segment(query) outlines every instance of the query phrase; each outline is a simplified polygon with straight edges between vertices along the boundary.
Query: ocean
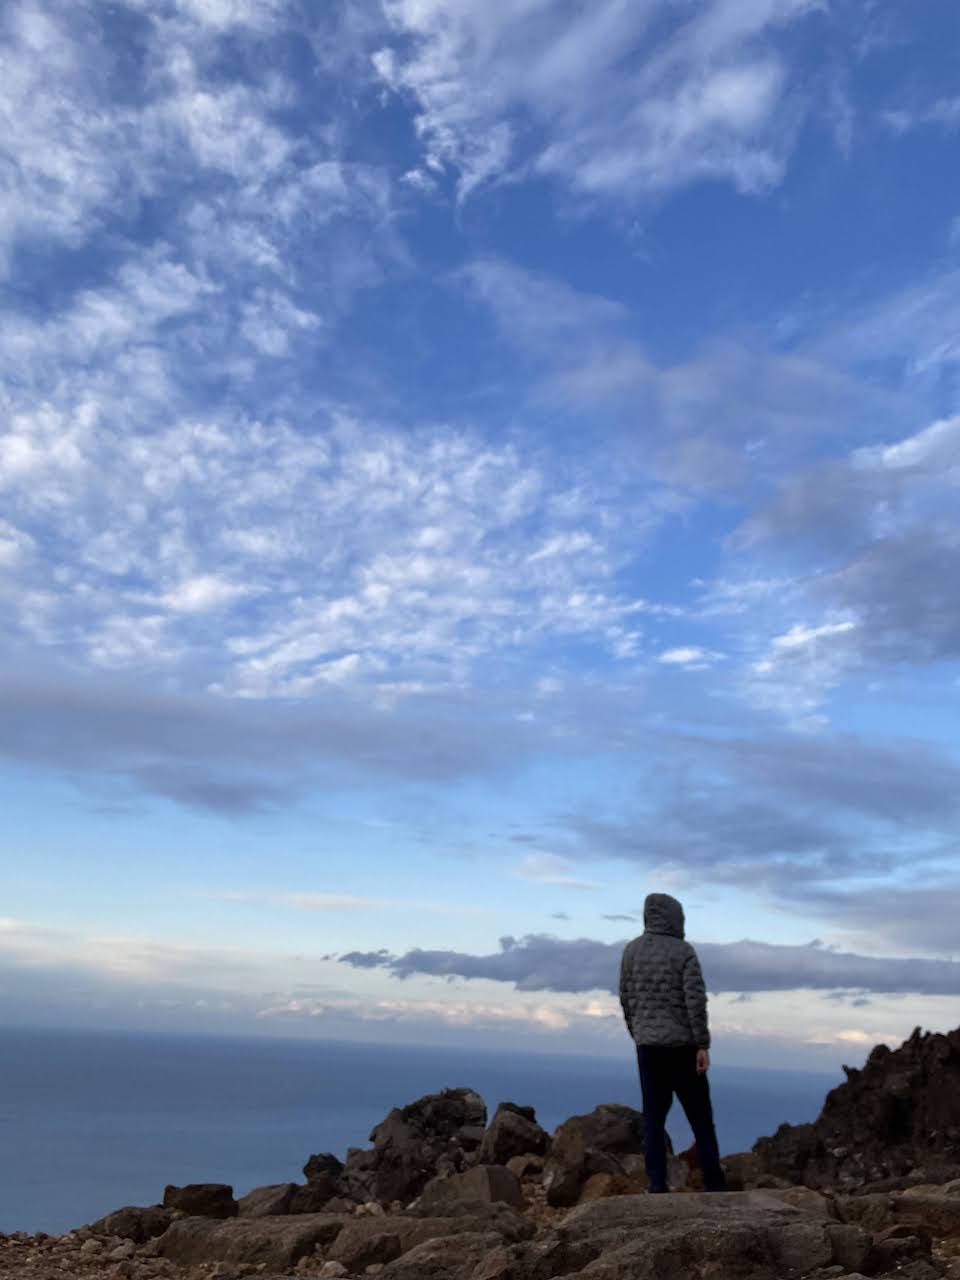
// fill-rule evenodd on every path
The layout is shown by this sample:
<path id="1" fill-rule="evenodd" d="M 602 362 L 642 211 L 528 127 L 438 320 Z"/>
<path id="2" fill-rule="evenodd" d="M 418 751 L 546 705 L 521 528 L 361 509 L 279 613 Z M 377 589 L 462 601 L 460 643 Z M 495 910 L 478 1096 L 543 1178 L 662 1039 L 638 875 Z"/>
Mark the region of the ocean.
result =
<path id="1" fill-rule="evenodd" d="M 227 1182 L 240 1194 L 260 1184 L 302 1180 L 301 1168 L 310 1153 L 367 1145 L 369 1131 L 391 1108 L 447 1086 L 468 1085 L 480 1091 L 491 1112 L 501 1099 L 535 1106 L 539 1121 L 550 1130 L 567 1117 L 611 1100 L 640 1107 L 635 1066 L 628 1049 L 619 1060 L 313 1041 L 2 1029 L 0 1033 L 0 1231 L 61 1232 L 95 1219 L 119 1205 L 158 1203 L 166 1183 Z M 783 1122 L 813 1120 L 835 1078 L 810 1073 L 717 1066 L 710 1074 L 721 1150 L 741 1151 Z M 678 1150 L 689 1143 L 689 1133 L 676 1106 L 669 1127 Z"/>

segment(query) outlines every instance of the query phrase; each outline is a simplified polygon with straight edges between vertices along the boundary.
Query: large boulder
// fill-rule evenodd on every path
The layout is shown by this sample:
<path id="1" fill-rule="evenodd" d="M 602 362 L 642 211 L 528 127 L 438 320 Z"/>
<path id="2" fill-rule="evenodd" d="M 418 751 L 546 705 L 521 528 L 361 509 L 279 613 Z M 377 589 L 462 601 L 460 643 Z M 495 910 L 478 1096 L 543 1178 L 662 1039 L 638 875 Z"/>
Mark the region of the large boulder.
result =
<path id="1" fill-rule="evenodd" d="M 782 1125 L 772 1137 L 760 1139 L 753 1148 L 764 1173 L 813 1188 L 832 1187 L 853 1190 L 907 1176 L 925 1166 L 948 1169 L 960 1161 L 960 1029 L 945 1035 L 924 1033 L 918 1028 L 896 1052 L 881 1044 L 872 1051 L 863 1069 L 844 1068 L 847 1080 L 829 1093 L 817 1121 L 803 1125 Z"/>
<path id="2" fill-rule="evenodd" d="M 425 1187 L 417 1203 L 420 1209 L 432 1212 L 446 1213 L 453 1205 L 502 1202 L 521 1210 L 525 1204 L 519 1180 L 515 1174 L 501 1165 L 477 1165 L 462 1173 L 432 1179 Z"/>
<path id="3" fill-rule="evenodd" d="M 159 1206 L 140 1207 L 136 1206 L 126 1206 L 112 1212 L 90 1225 L 90 1230 L 98 1235 L 117 1237 L 141 1244 L 164 1233 L 173 1219 L 173 1211 Z"/>
<path id="4" fill-rule="evenodd" d="M 239 1218 L 219 1221 L 200 1217 L 186 1218 L 173 1222 L 157 1243 L 157 1252 L 163 1257 L 184 1266 L 217 1262 L 261 1265 L 278 1270 L 293 1268 L 300 1259 L 313 1253 L 319 1245 L 322 1249 L 333 1242 L 344 1226 L 346 1218 L 323 1214 L 258 1218 Z"/>
<path id="5" fill-rule="evenodd" d="M 550 1136 L 536 1121 L 534 1108 L 530 1107 L 520 1107 L 508 1102 L 499 1105 L 489 1127 L 485 1132 L 479 1148 L 478 1159 L 483 1164 L 506 1164 L 513 1158 L 533 1154 L 543 1156 L 550 1146 Z"/>
<path id="6" fill-rule="evenodd" d="M 621 1104 L 600 1104 L 588 1114 L 571 1117 L 557 1128 L 552 1139 L 543 1178 L 549 1204 L 557 1208 L 575 1204 L 586 1181 L 594 1174 L 635 1175 L 636 1169 L 632 1162 L 625 1164 L 624 1157 L 642 1155 L 644 1148 L 644 1125 L 642 1112 Z"/>
<path id="7" fill-rule="evenodd" d="M 487 1257 L 501 1246 L 501 1239 L 495 1232 L 462 1232 L 452 1236 L 433 1237 L 422 1242 L 383 1268 L 380 1274 L 381 1280 L 459 1280 L 471 1277 Z"/>
<path id="8" fill-rule="evenodd" d="M 415 1198 L 430 1179 L 443 1170 L 459 1172 L 466 1166 L 468 1152 L 474 1151 L 486 1122 L 486 1108 L 482 1098 L 470 1088 L 453 1088 L 425 1096 L 403 1108 L 395 1108 L 370 1134 L 372 1149 L 351 1149 L 338 1183 L 346 1193 L 358 1201 L 407 1202 Z"/>
<path id="9" fill-rule="evenodd" d="M 256 1187 L 238 1200 L 238 1217 L 255 1217 L 276 1216 L 290 1213 L 294 1199 L 299 1189 L 296 1183 L 286 1183 Z"/>
<path id="10" fill-rule="evenodd" d="M 223 1219 L 237 1216 L 239 1209 L 238 1202 L 234 1199 L 232 1187 L 225 1184 L 208 1183 L 204 1184 L 190 1184 L 180 1187 L 171 1184 L 165 1187 L 162 1207 L 180 1212 L 187 1215 L 218 1219 Z"/>
<path id="11" fill-rule="evenodd" d="M 853 1270 L 867 1258 L 871 1238 L 855 1228 L 809 1216 L 762 1193 L 691 1194 L 670 1196 L 636 1196 L 599 1200 L 571 1211 L 558 1228 L 558 1234 L 595 1250 L 596 1258 L 582 1270 L 583 1276 L 619 1280 L 669 1280 L 694 1275 L 724 1276 L 724 1280 L 769 1280 L 788 1271 L 802 1274 L 833 1265 Z"/>

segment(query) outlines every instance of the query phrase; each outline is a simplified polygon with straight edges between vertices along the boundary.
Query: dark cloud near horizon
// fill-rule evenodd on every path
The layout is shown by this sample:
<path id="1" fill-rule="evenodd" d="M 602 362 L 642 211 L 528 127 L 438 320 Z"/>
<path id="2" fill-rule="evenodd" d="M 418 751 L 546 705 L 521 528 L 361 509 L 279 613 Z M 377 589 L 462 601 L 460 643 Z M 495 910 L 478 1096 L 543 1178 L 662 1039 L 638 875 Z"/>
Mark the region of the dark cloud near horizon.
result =
<path id="1" fill-rule="evenodd" d="M 611 922 L 630 922 L 634 923 L 639 921 L 640 917 L 630 914 L 624 914 L 615 913 L 611 914 L 603 914 L 601 918 Z"/>
<path id="2" fill-rule="evenodd" d="M 708 986 L 714 993 L 844 989 L 877 994 L 960 995 L 960 961 L 936 959 L 865 956 L 832 950 L 815 943 L 802 946 L 743 941 L 725 944 L 699 944 L 698 949 Z M 622 942 L 609 944 L 590 939 L 565 940 L 543 934 L 501 938 L 500 951 L 483 956 L 451 951 L 414 949 L 398 957 L 382 951 L 344 953 L 340 962 L 359 968 L 381 968 L 401 979 L 419 975 L 481 979 L 511 983 L 517 990 L 580 993 L 595 990 L 617 992 Z"/>

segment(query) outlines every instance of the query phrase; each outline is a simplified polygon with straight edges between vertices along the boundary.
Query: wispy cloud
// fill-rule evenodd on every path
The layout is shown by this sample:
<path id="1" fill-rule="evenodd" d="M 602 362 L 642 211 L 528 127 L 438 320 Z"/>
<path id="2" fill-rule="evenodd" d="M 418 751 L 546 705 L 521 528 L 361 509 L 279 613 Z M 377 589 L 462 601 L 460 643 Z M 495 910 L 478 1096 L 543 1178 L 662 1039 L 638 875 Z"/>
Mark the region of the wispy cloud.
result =
<path id="1" fill-rule="evenodd" d="M 764 191 L 778 182 L 807 104 L 778 47 L 777 36 L 820 8 L 806 0 L 769 0 L 747 6 L 715 0 L 692 16 L 675 14 L 659 2 L 630 7 L 607 0 L 579 13 L 543 0 L 511 8 L 466 2 L 453 10 L 441 4 L 391 0 L 386 8 L 396 36 L 374 53 L 373 64 L 387 87 L 414 99 L 426 172 L 453 171 L 461 201 L 482 185 L 532 171 L 554 179 L 578 196 L 630 203 L 706 178 L 727 180 L 742 192 Z"/>

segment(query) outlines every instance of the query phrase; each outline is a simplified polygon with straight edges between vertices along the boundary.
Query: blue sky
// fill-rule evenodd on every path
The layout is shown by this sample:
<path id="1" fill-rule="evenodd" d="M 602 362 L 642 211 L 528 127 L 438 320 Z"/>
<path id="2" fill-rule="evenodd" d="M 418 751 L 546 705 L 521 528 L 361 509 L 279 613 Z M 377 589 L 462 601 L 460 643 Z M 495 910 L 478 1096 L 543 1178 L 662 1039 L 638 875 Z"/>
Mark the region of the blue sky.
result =
<path id="1" fill-rule="evenodd" d="M 289 0 L 10 1 L 0 14 L 0 738 L 5 900 L 0 908 L 0 1016 L 15 1023 L 171 1028 L 622 1053 L 615 966 L 649 890 L 681 896 L 707 973 L 721 1059 L 814 1066 L 859 1058 L 874 1041 L 957 1024 L 960 647 L 960 182 L 959 11 L 944 0 L 915 13 L 883 0 L 641 0 L 392 0 L 320 5 Z"/>

